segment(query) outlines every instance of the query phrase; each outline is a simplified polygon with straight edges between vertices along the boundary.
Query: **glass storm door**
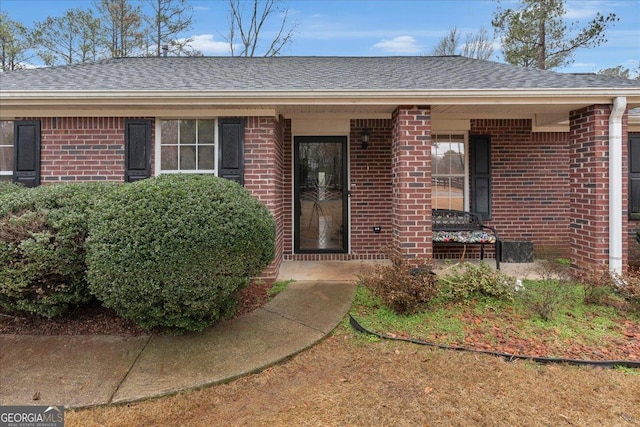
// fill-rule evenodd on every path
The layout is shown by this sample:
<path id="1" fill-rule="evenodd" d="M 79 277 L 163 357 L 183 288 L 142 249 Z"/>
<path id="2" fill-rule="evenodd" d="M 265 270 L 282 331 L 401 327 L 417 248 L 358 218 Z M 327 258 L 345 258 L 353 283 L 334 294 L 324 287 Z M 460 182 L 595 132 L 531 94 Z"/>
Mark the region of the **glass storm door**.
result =
<path id="1" fill-rule="evenodd" d="M 326 137 L 296 137 L 294 144 L 294 199 L 295 203 L 294 242 L 296 253 L 316 253 L 325 252 L 342 253 L 347 252 L 348 245 L 347 208 L 348 196 L 347 179 L 347 137 Z"/>

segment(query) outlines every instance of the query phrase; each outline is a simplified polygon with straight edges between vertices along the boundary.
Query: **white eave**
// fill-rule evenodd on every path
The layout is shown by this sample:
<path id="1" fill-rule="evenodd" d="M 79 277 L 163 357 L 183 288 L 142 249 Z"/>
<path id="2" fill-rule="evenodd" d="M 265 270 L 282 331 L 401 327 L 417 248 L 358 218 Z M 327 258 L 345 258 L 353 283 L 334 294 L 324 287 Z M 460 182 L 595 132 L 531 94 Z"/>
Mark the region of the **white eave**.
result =
<path id="1" fill-rule="evenodd" d="M 530 118 L 541 123 L 540 131 L 567 118 L 570 110 L 596 104 L 611 104 L 613 97 L 626 96 L 630 108 L 640 105 L 640 88 L 633 88 L 521 89 L 392 90 L 279 90 L 257 91 L 248 90 L 218 91 L 47 91 L 0 91 L 0 120 L 21 117 L 97 116 L 120 116 L 124 115 L 165 117 L 183 115 L 202 117 L 214 114 L 218 116 L 262 115 L 271 116 L 282 114 L 286 117 L 297 115 L 315 115 L 346 114 L 353 118 L 375 118 L 388 117 L 397 105 L 431 105 L 434 119 L 481 118 Z"/>

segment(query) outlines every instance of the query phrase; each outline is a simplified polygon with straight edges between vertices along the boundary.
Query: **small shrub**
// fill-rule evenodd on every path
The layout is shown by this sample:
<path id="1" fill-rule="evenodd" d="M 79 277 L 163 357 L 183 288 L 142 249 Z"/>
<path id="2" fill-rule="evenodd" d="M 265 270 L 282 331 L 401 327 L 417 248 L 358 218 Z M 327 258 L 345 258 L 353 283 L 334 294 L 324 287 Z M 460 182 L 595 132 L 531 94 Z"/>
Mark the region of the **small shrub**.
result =
<path id="1" fill-rule="evenodd" d="M 561 259 L 554 258 L 546 260 L 540 260 L 538 264 L 541 267 L 538 273 L 542 280 L 537 281 L 536 285 L 528 284 L 520 294 L 523 302 L 528 309 L 539 316 L 546 321 L 552 320 L 558 308 L 566 302 L 569 297 L 569 292 L 566 285 L 570 282 L 570 264 Z"/>
<path id="2" fill-rule="evenodd" d="M 377 265 L 374 270 L 360 276 L 361 283 L 381 299 L 383 303 L 398 314 L 410 314 L 419 311 L 424 305 L 432 300 L 439 292 L 437 277 L 431 272 L 432 264 L 424 263 L 420 268 L 412 268 L 405 259 L 397 251 L 389 250 L 389 257 L 392 265 Z"/>
<path id="3" fill-rule="evenodd" d="M 0 208 L 0 307 L 9 312 L 24 311 L 48 317 L 59 315 L 75 305 L 83 304 L 91 299 L 86 282 L 86 270 L 84 244 L 88 231 L 88 214 L 95 200 L 108 191 L 109 185 L 94 183 L 77 183 L 43 186 L 23 191 L 18 191 L 3 195 Z"/>
<path id="4" fill-rule="evenodd" d="M 613 278 L 605 265 L 591 269 L 582 279 L 584 290 L 584 303 L 590 305 L 602 305 L 609 294 L 614 285 Z"/>
<path id="5" fill-rule="evenodd" d="M 627 302 L 632 312 L 640 316 L 640 272 L 635 271 L 631 271 L 624 274 L 616 280 L 614 287 Z"/>
<path id="6" fill-rule="evenodd" d="M 450 267 L 452 271 L 440 279 L 448 285 L 448 296 L 456 301 L 466 301 L 478 296 L 488 296 L 497 298 L 512 299 L 515 283 L 515 279 L 505 274 L 498 270 L 494 270 L 490 266 L 483 262 L 477 264 L 465 262 Z"/>
<path id="7" fill-rule="evenodd" d="M 565 283 L 561 283 L 553 280 L 542 280 L 534 284 L 528 283 L 520 294 L 523 302 L 530 311 L 536 314 L 544 321 L 551 321 L 557 312 L 558 308 L 565 304 L 569 297 L 569 291 Z"/>
<path id="8" fill-rule="evenodd" d="M 144 328 L 159 326 L 191 330 L 200 330 L 214 322 L 229 316 L 234 312 L 240 291 L 273 260 L 275 247 L 275 224 L 268 210 L 243 188 L 230 181 L 212 176 L 186 175 L 169 175 L 143 180 L 120 187 L 99 204 L 91 217 L 87 259 L 89 267 L 88 274 L 91 292 L 107 307 L 114 309 L 120 316 L 131 319 Z"/>

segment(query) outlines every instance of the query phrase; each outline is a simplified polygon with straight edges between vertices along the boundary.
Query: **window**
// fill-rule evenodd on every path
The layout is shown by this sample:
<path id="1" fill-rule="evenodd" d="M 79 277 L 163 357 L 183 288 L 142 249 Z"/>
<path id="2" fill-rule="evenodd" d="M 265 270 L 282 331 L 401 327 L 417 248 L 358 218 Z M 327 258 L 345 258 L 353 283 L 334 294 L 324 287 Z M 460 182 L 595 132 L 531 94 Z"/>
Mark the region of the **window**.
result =
<path id="1" fill-rule="evenodd" d="M 437 134 L 432 135 L 432 208 L 440 209 L 466 210 L 468 205 L 467 200 L 467 194 L 466 151 L 465 136 L 459 134 L 455 135 Z"/>
<path id="2" fill-rule="evenodd" d="M 185 119 L 181 120 L 160 120 L 160 154 L 159 159 L 160 173 L 216 173 L 216 160 L 215 156 L 216 136 L 216 127 L 214 119 Z"/>
<path id="3" fill-rule="evenodd" d="M 13 177 L 14 147 L 14 121 L 0 121 L 0 181 L 11 181 Z"/>
<path id="4" fill-rule="evenodd" d="M 629 135 L 629 161 L 628 165 L 629 171 L 629 218 L 632 220 L 640 220 L 640 134 Z"/>

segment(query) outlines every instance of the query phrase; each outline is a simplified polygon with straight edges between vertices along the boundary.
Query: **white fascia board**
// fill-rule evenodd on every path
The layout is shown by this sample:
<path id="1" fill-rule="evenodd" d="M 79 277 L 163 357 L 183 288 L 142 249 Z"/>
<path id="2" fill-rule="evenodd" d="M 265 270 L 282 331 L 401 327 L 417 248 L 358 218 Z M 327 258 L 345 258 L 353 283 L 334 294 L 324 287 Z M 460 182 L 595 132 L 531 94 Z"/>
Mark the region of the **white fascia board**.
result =
<path id="1" fill-rule="evenodd" d="M 430 104 L 476 104 L 480 103 L 493 104 L 534 104 L 595 103 L 609 103 L 612 96 L 626 96 L 630 101 L 630 105 L 636 103 L 640 104 L 640 88 L 619 89 L 500 89 L 482 90 L 474 89 L 452 90 L 406 90 L 401 91 L 373 90 L 351 91 L 320 90 L 304 91 L 110 91 L 0 91 L 0 99 L 5 106 L 20 102 L 40 102 L 49 105 L 70 102 L 85 104 L 109 104 L 127 102 L 135 105 L 144 104 L 168 103 L 177 105 L 187 103 L 192 104 L 227 104 L 232 103 L 245 105 L 271 103 L 278 104 L 350 104 L 365 103 L 378 104 L 412 102 L 424 102 Z"/>

